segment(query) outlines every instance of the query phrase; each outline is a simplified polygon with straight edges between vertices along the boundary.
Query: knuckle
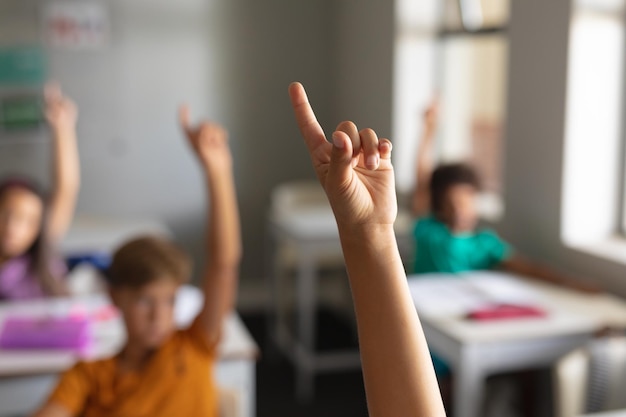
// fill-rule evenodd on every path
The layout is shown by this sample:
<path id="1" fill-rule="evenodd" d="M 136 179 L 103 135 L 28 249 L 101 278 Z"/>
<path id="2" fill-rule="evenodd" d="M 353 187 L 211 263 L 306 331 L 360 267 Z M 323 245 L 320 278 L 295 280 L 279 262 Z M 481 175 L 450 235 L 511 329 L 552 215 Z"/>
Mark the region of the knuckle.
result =
<path id="1" fill-rule="evenodd" d="M 358 131 L 356 125 L 351 121 L 343 121 L 338 124 L 337 129 L 337 130 L 341 130 L 346 132 L 353 131 L 355 132 Z"/>
<path id="2" fill-rule="evenodd" d="M 375 131 L 371 128 L 364 128 L 366 129 L 361 130 L 361 134 L 365 136 L 370 137 L 376 136 L 376 135 Z"/>

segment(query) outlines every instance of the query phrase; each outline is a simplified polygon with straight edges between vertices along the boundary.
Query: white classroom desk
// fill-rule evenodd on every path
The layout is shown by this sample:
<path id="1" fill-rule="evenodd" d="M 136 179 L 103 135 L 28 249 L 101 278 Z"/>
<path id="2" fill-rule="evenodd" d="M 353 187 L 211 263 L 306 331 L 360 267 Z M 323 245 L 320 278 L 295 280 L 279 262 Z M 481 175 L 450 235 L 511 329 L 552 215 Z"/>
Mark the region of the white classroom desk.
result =
<path id="1" fill-rule="evenodd" d="M 78 359 L 74 353 L 58 351 L 18 351 L 0 350 L 0 413 L 1 417 L 28 415 L 36 409 L 54 386 L 59 374 L 73 365 Z M 220 357 L 215 369 L 215 377 L 220 387 L 234 389 L 238 394 L 243 417 L 254 417 L 256 405 L 255 390 L 255 365 L 259 352 L 257 346 L 238 316 L 233 314 L 225 320 L 223 339 L 219 349 Z M 79 306 L 87 311 L 95 310 L 104 305 L 108 305 L 108 300 L 102 294 L 71 299 L 38 301 L 0 304 L 0 324 L 8 314 L 39 315 L 43 313 L 64 314 L 70 309 Z M 125 334 L 122 321 L 118 318 L 99 323 L 94 329 L 95 345 L 93 350 L 87 354 L 87 360 L 111 356 L 117 352 L 124 342 Z M 184 286 L 179 293 L 176 305 L 176 322 L 180 327 L 189 324 L 195 316 L 202 302 L 202 296 L 199 290 L 190 286 Z"/>
<path id="2" fill-rule="evenodd" d="M 282 245 L 290 245 L 296 256 L 296 283 L 297 335 L 288 330 L 287 322 L 280 311 L 281 283 L 281 267 L 277 262 L 277 253 L 270 252 L 270 263 L 272 267 L 269 283 L 272 300 L 269 313 L 269 334 L 277 347 L 294 363 L 296 370 L 296 394 L 299 400 L 310 401 L 314 394 L 314 378 L 316 373 L 360 368 L 360 356 L 357 350 L 345 350 L 319 353 L 315 353 L 315 341 L 318 269 L 320 259 L 326 257 L 331 253 L 342 254 L 336 222 L 330 206 L 317 206 L 300 210 L 269 220 L 270 251 Z M 409 214 L 400 212 L 395 225 L 398 242 L 401 250 L 409 251 L 412 246 L 412 221 Z"/>
<path id="3" fill-rule="evenodd" d="M 463 278 L 454 278 L 448 275 L 409 276 L 409 285 L 430 349 L 449 364 L 454 374 L 453 384 L 454 417 L 479 417 L 484 394 L 485 379 L 491 374 L 524 369 L 549 366 L 564 355 L 586 343 L 596 331 L 606 326 L 626 328 L 626 301 L 607 294 L 590 295 L 506 274 L 481 272 L 465 274 Z M 500 320 L 480 322 L 465 319 L 464 315 L 471 309 L 484 304 L 486 300 L 496 302 L 518 302 L 539 306 L 548 313 L 546 317 Z"/>
<path id="4" fill-rule="evenodd" d="M 626 410 L 618 410 L 614 411 L 610 411 L 598 413 L 591 414 L 587 414 L 579 417 L 626 417 Z"/>
<path id="5" fill-rule="evenodd" d="M 61 250 L 64 255 L 83 254 L 94 252 L 100 254 L 111 254 L 120 245 L 131 238 L 144 235 L 171 236 L 171 231 L 161 220 L 143 217 L 139 218 L 133 218 L 106 216 L 84 213 L 79 213 L 74 218 L 66 235 L 61 242 Z"/>

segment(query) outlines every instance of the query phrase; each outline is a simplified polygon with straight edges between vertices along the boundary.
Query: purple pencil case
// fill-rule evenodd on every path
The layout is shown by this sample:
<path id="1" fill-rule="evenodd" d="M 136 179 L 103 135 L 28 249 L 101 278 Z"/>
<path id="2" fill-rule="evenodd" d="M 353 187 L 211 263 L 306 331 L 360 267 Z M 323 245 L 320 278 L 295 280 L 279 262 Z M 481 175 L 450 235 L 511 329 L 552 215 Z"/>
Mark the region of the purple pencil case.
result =
<path id="1" fill-rule="evenodd" d="M 49 349 L 70 350 L 85 352 L 91 345 L 90 321 L 86 318 L 78 318 L 74 317 L 58 318 L 13 317 L 5 320 L 0 336 L 0 348 L 5 349 Z"/>

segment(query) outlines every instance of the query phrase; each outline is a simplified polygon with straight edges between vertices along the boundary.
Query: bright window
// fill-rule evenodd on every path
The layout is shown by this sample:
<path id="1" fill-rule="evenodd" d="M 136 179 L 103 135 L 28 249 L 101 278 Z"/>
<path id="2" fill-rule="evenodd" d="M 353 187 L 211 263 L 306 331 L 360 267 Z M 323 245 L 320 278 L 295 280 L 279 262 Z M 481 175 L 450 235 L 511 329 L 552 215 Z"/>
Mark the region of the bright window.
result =
<path id="1" fill-rule="evenodd" d="M 569 50 L 565 144 L 563 177 L 564 181 L 562 211 L 562 234 L 565 242 L 575 246 L 597 244 L 613 237 L 623 230 L 626 223 L 624 196 L 624 171 L 622 111 L 624 46 L 623 0 L 576 0 L 573 5 Z"/>

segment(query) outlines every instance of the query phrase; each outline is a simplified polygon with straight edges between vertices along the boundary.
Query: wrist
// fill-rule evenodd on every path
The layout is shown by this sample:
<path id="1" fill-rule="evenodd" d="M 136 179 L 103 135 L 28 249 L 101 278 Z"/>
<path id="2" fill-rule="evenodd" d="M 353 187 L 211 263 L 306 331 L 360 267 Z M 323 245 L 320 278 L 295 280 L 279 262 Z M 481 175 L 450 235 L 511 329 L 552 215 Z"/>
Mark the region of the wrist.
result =
<path id="1" fill-rule="evenodd" d="M 367 225 L 369 226 L 346 229 L 340 229 L 340 239 L 349 278 L 354 292 L 361 288 L 363 282 L 367 286 L 380 281 L 380 277 L 401 276 L 404 272 L 394 231 L 393 225 Z"/>
<path id="2" fill-rule="evenodd" d="M 220 167 L 208 166 L 204 165 L 204 177 L 207 183 L 212 186 L 218 185 L 222 185 L 234 183 L 233 173 L 231 167 Z"/>
<path id="3" fill-rule="evenodd" d="M 61 139 L 71 137 L 75 137 L 76 135 L 74 126 L 61 126 L 57 127 L 52 127 L 52 132 L 54 137 L 58 139 Z"/>
<path id="4" fill-rule="evenodd" d="M 396 242 L 393 224 L 371 224 L 343 225 L 338 223 L 338 228 L 341 241 L 345 244 L 355 246 L 366 246 L 370 247 L 387 246 L 391 243 L 395 244 Z"/>

